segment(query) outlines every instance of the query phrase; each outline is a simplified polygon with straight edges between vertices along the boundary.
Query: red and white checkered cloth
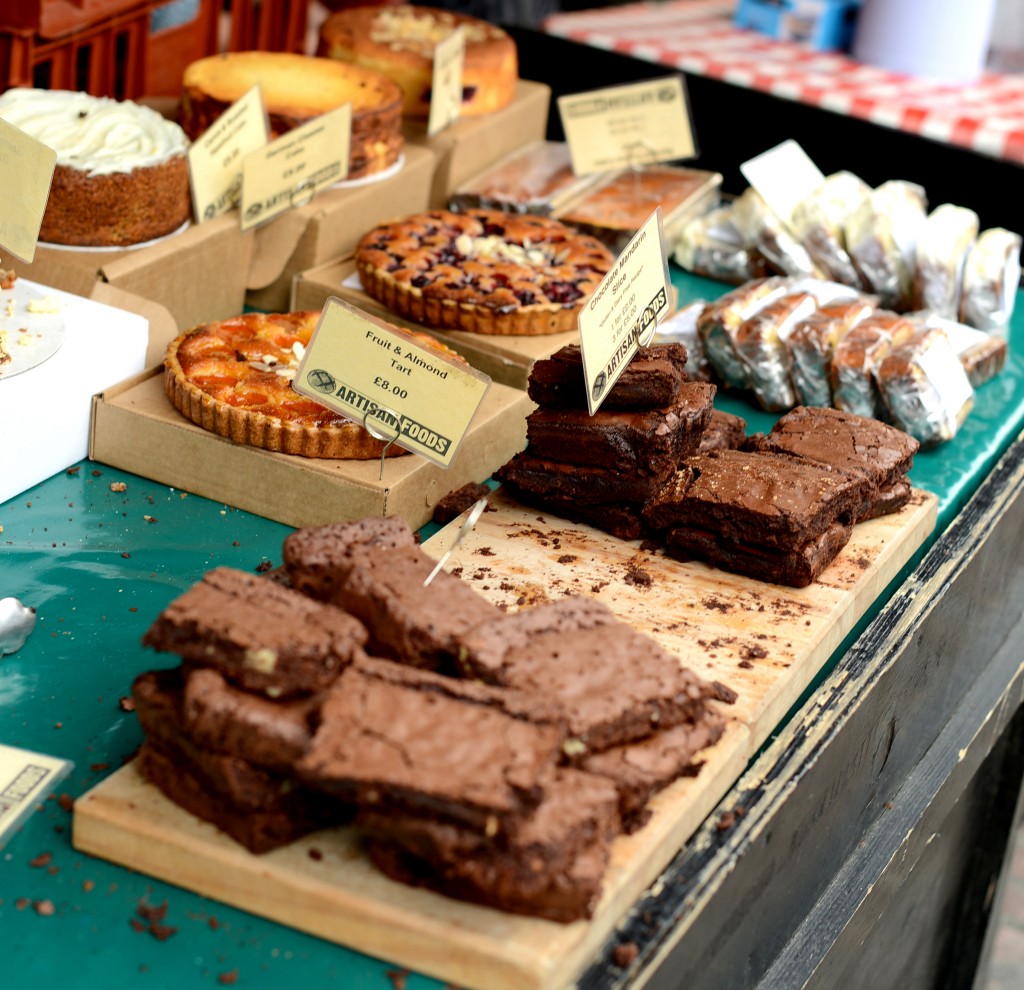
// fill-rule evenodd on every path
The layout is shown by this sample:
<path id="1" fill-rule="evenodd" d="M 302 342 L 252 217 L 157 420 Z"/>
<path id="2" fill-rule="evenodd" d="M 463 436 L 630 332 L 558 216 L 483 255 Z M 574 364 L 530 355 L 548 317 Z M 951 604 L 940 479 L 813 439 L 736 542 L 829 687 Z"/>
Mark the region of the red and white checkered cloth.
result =
<path id="1" fill-rule="evenodd" d="M 1024 164 L 1024 75 L 985 73 L 975 85 L 954 85 L 898 74 L 864 64 L 840 53 L 815 51 L 806 45 L 776 40 L 731 24 L 735 3 L 730 0 L 669 0 L 554 15 L 544 22 L 544 30 L 550 34 L 789 99 L 972 150 L 991 157 Z"/>

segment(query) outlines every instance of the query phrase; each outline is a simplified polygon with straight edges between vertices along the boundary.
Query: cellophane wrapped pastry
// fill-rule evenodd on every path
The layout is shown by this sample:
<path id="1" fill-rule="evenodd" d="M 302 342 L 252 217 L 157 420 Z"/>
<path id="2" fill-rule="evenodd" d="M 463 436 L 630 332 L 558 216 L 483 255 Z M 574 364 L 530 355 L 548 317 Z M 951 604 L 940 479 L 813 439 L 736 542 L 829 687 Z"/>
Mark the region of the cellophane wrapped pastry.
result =
<path id="1" fill-rule="evenodd" d="M 962 277 L 966 257 L 978 234 L 979 222 L 977 214 L 972 210 L 945 202 L 930 213 L 921 229 L 915 254 L 914 309 L 931 311 L 942 317 L 955 319 L 959 313 Z"/>
<path id="2" fill-rule="evenodd" d="M 987 332 L 1005 336 L 1013 313 L 1017 289 L 1021 278 L 1020 256 L 1022 239 L 1020 235 L 1003 228 L 995 227 L 981 232 L 968 254 L 964 265 L 959 317 L 963 323 Z"/>
<path id="3" fill-rule="evenodd" d="M 812 258 L 830 279 L 855 287 L 862 286 L 863 281 L 846 248 L 845 224 L 848 217 L 852 215 L 871 194 L 871 188 L 859 177 L 848 171 L 839 171 L 827 177 L 814 191 L 799 202 L 793 213 L 792 224 L 795 233 Z"/>
<path id="4" fill-rule="evenodd" d="M 883 419 L 885 409 L 875 381 L 875 370 L 895 346 L 900 346 L 915 332 L 915 326 L 911 321 L 892 312 L 877 311 L 856 325 L 836 346 L 833 353 L 830 374 L 834 407 L 843 411 L 871 418 Z"/>
<path id="5" fill-rule="evenodd" d="M 673 251 L 673 260 L 683 268 L 701 276 L 736 285 L 769 275 L 767 262 L 760 252 L 748 248 L 734 222 L 732 206 L 721 206 L 691 220 L 683 229 Z"/>
<path id="6" fill-rule="evenodd" d="M 706 300 L 700 299 L 683 306 L 667 317 L 658 325 L 653 343 L 682 343 L 687 351 L 686 375 L 691 379 L 710 381 L 713 376 L 713 370 L 707 358 L 698 328 L 698 319 L 707 305 Z"/>
<path id="7" fill-rule="evenodd" d="M 779 273 L 792 276 L 808 275 L 825 278 L 825 273 L 815 262 L 807 250 L 772 210 L 754 187 L 749 187 L 733 202 L 732 211 L 733 223 L 739 231 L 747 248 L 758 250 Z"/>
<path id="8" fill-rule="evenodd" d="M 891 420 L 896 426 L 917 439 L 925 447 L 953 439 L 973 406 L 974 392 L 966 373 L 945 332 L 940 326 L 920 328 L 901 345 L 896 347 L 879 363 L 875 375 L 880 392 Z"/>
<path id="9" fill-rule="evenodd" d="M 924 189 L 916 184 L 900 180 L 890 180 L 877 187 L 846 220 L 845 235 L 847 250 L 872 291 L 879 296 L 881 306 L 901 313 L 912 307 L 916 247 L 921 228 L 926 218 L 926 198 Z"/>

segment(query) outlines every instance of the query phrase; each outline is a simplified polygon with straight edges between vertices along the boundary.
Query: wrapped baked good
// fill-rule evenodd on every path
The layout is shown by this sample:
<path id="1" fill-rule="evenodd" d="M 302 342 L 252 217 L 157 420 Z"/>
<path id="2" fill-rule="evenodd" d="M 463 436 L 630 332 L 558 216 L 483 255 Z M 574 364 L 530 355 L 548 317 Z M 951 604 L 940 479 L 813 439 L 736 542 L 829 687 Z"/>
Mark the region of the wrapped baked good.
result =
<path id="1" fill-rule="evenodd" d="M 811 275 L 823 277 L 824 273 L 811 257 L 807 250 L 772 210 L 754 187 L 749 187 L 734 201 L 732 209 L 733 222 L 748 248 L 756 248 L 779 273 L 786 275 Z"/>
<path id="2" fill-rule="evenodd" d="M 968 254 L 964 265 L 959 317 L 962 322 L 987 332 L 1005 335 L 1012 315 L 1021 274 L 1020 256 L 1022 241 L 1021 236 L 1003 228 L 989 228 L 980 234 Z"/>
<path id="3" fill-rule="evenodd" d="M 835 302 L 822 307 L 795 325 L 785 341 L 791 360 L 791 379 L 797 402 L 803 406 L 832 406 L 832 390 L 830 380 L 830 370 L 834 349 L 852 328 L 873 313 L 875 308 L 872 302 L 861 298 L 845 302 Z"/>
<path id="4" fill-rule="evenodd" d="M 496 209 L 508 212 L 548 215 L 601 180 L 606 173 L 577 176 L 573 170 L 568 143 L 541 141 L 516 150 L 456 189 L 450 198 L 449 209 L 463 211 L 474 208 Z"/>
<path id="5" fill-rule="evenodd" d="M 959 313 L 962 276 L 967 253 L 977 237 L 979 226 L 977 214 L 972 210 L 945 202 L 929 214 L 920 232 L 915 254 L 914 308 L 931 311 L 942 317 L 955 319 Z"/>
<path id="6" fill-rule="evenodd" d="M 732 206 L 722 206 L 696 217 L 684 226 L 673 252 L 673 260 L 686 270 L 705 277 L 738 285 L 753 279 L 769 275 L 767 261 L 758 251 L 748 248 L 734 222 Z"/>
<path id="7" fill-rule="evenodd" d="M 895 425 L 927 446 L 950 440 L 954 437 L 973 406 L 974 392 L 966 374 L 944 330 L 936 325 L 919 329 L 901 345 L 894 348 L 878 365 L 875 376 L 889 416 Z"/>
<path id="8" fill-rule="evenodd" d="M 697 320 L 697 329 L 708 360 L 723 384 L 738 389 L 746 389 L 749 384 L 747 371 L 735 348 L 735 336 L 741 325 L 763 306 L 787 292 L 787 280 L 780 277 L 770 277 L 746 283 L 729 292 L 704 308 Z"/>
<path id="9" fill-rule="evenodd" d="M 845 238 L 845 222 L 871 193 L 871 188 L 861 179 L 849 171 L 839 171 L 829 176 L 811 193 L 798 203 L 793 213 L 792 224 L 795 233 L 812 258 L 830 278 L 847 285 L 858 287 L 863 286 L 863 280 L 846 249 Z"/>
<path id="10" fill-rule="evenodd" d="M 785 340 L 792 328 L 816 310 L 817 304 L 813 296 L 803 291 L 782 296 L 762 307 L 738 328 L 734 341 L 736 351 L 747 372 L 748 381 L 762 407 L 768 411 L 784 411 L 797 404 L 791 378 L 791 358 Z"/>
<path id="11" fill-rule="evenodd" d="M 929 312 L 910 315 L 920 328 L 937 326 L 943 330 L 966 373 L 971 385 L 976 388 L 988 381 L 1001 371 L 1005 365 L 1008 352 L 1008 343 L 1005 337 L 988 333 L 960 322 L 946 319 Z"/>
<path id="12" fill-rule="evenodd" d="M 925 220 L 926 196 L 923 187 L 901 180 L 890 180 L 877 187 L 847 219 L 845 227 L 846 248 L 871 290 L 879 296 L 881 307 L 903 313 L 912 307 L 916 247 L 920 230 Z"/>
<path id="13" fill-rule="evenodd" d="M 912 336 L 916 328 L 911 321 L 892 312 L 878 311 L 860 322 L 839 341 L 834 350 L 830 370 L 833 404 L 837 409 L 870 418 L 883 418 L 884 406 L 875 381 L 875 370 L 895 346 L 901 345 Z"/>
<path id="14" fill-rule="evenodd" d="M 682 343 L 687 351 L 686 376 L 690 379 L 710 381 L 714 375 L 707 357 L 698 328 L 698 321 L 707 304 L 705 300 L 695 300 L 672 313 L 658 324 L 653 343 Z"/>

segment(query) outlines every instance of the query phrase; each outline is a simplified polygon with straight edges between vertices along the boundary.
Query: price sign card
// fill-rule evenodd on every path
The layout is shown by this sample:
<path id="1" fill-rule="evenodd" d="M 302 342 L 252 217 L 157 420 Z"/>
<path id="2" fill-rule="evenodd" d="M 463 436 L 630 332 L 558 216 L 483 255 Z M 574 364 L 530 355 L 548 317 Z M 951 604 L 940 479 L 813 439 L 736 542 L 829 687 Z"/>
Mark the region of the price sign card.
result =
<path id="1" fill-rule="evenodd" d="M 26 263 L 32 262 L 48 197 L 57 155 L 55 150 L 28 135 L 7 121 L 0 119 L 0 188 L 17 191 L 17 195 L 5 195 L 0 206 L 0 247 Z"/>
<path id="2" fill-rule="evenodd" d="M 0 744 L 0 848 L 4 845 L 7 839 L 36 807 L 69 772 L 74 764 L 58 758 Z"/>
<path id="3" fill-rule="evenodd" d="M 740 165 L 741 173 L 763 198 L 771 210 L 787 224 L 791 223 L 792 215 L 797 204 L 822 183 L 825 176 L 796 141 L 790 139 Z"/>
<path id="4" fill-rule="evenodd" d="M 487 376 L 420 343 L 415 337 L 366 314 L 335 297 L 329 298 L 292 382 L 292 389 L 363 425 L 372 435 L 386 439 L 445 468 L 449 466 L 491 381 Z"/>
<path id="5" fill-rule="evenodd" d="M 579 317 L 580 341 L 590 415 L 594 414 L 612 386 L 640 347 L 649 344 L 653 337 L 659 320 L 666 315 L 670 307 L 670 279 L 663 232 L 661 207 L 658 207 L 634 236 L 586 304 Z"/>
<path id="6" fill-rule="evenodd" d="M 460 115 L 462 103 L 462 83 L 466 40 L 465 27 L 460 26 L 447 37 L 436 44 L 434 53 L 430 109 L 426 133 L 432 136 L 456 121 Z"/>
<path id="7" fill-rule="evenodd" d="M 239 204 L 241 197 L 243 159 L 250 153 L 266 145 L 269 139 L 269 125 L 259 86 L 255 86 L 233 104 L 188 148 L 189 173 L 194 215 L 199 223 L 210 220 Z"/>
<path id="8" fill-rule="evenodd" d="M 656 80 L 559 97 L 558 106 L 575 174 L 582 175 L 605 170 L 694 157 L 696 149 L 681 75 Z"/>
<path id="9" fill-rule="evenodd" d="M 245 230 L 267 221 L 290 208 L 304 205 L 321 189 L 345 178 L 348 173 L 352 107 L 346 104 L 284 134 L 269 144 L 247 155 L 243 161 L 242 206 L 241 229 Z"/>

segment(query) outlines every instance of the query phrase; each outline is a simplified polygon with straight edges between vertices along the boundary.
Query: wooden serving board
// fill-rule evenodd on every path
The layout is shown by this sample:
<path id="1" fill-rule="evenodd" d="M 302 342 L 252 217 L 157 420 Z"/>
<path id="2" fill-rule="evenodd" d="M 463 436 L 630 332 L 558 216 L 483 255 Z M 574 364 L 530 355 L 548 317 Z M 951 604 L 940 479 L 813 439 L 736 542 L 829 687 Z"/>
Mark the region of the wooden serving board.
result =
<path id="1" fill-rule="evenodd" d="M 730 725 L 696 778 L 681 779 L 653 799 L 651 820 L 638 833 L 615 840 L 603 896 L 592 919 L 565 925 L 512 915 L 456 901 L 389 881 L 368 862 L 352 829 L 326 830 L 259 858 L 170 802 L 129 764 L 75 802 L 74 847 L 304 931 L 458 985 L 489 990 L 554 990 L 571 984 L 613 932 L 617 923 L 720 801 L 764 739 L 874 598 L 912 555 L 934 525 L 937 499 L 919 491 L 901 513 L 857 526 L 850 544 L 817 584 L 804 590 L 785 589 L 685 563 L 513 503 L 498 491 L 478 523 L 447 562 L 486 597 L 514 608 L 573 593 L 600 597 L 619 615 L 655 637 L 697 671 L 730 685 L 740 694 L 736 705 L 723 708 Z M 461 523 L 458 519 L 423 545 L 436 558 L 450 546 Z"/>

